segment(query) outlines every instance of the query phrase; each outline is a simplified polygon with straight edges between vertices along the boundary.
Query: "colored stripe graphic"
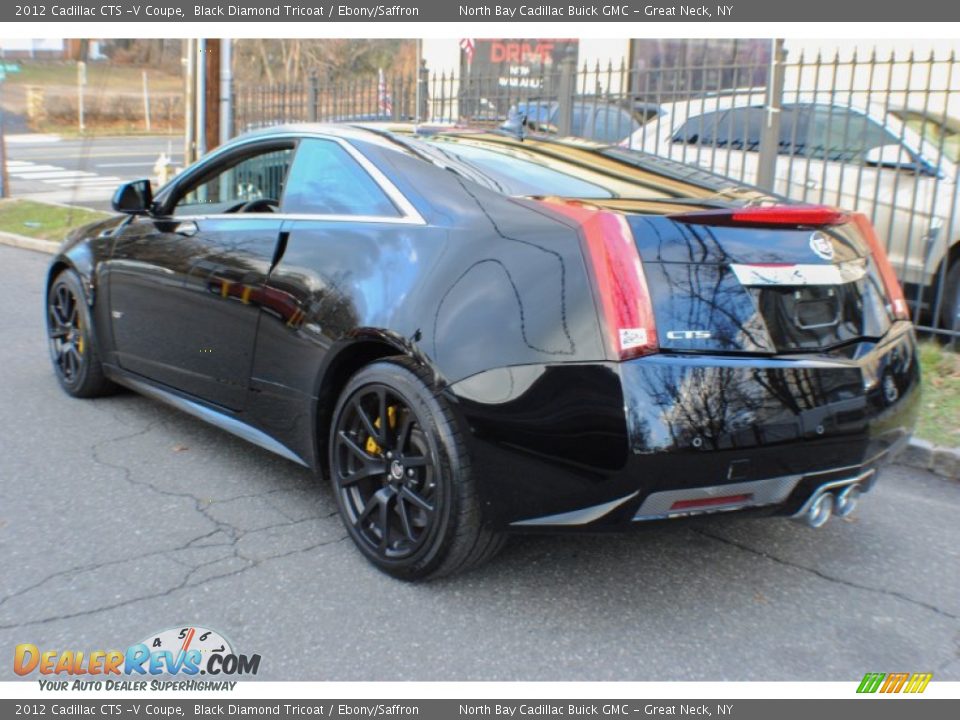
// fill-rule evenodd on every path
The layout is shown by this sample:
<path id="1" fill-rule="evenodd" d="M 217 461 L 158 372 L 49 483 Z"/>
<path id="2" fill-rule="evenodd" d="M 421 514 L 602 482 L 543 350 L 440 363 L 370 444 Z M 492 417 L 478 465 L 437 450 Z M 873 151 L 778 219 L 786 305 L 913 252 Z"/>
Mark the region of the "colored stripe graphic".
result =
<path id="1" fill-rule="evenodd" d="M 857 690 L 857 693 L 875 693 L 886 675 L 883 673 L 867 673 L 862 680 L 860 685 Z"/>
<path id="2" fill-rule="evenodd" d="M 923 693 L 932 678 L 933 674 L 931 673 L 914 673 L 907 685 L 904 691 L 906 693 Z"/>
<path id="3" fill-rule="evenodd" d="M 858 687 L 856 692 L 869 694 L 878 692 L 887 694 L 900 693 L 908 693 L 915 694 L 924 692 L 927 686 L 932 679 L 934 673 L 866 673 Z"/>

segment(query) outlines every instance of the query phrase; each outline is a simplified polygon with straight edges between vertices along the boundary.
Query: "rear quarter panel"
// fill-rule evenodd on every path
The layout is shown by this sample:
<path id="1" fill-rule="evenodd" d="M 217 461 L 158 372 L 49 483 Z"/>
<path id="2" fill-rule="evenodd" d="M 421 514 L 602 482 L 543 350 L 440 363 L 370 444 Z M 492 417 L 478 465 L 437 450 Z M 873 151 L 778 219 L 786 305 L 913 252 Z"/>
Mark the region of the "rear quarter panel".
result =
<path id="1" fill-rule="evenodd" d="M 426 224 L 348 223 L 306 219 L 291 220 L 283 228 L 290 234 L 283 257 L 268 277 L 268 291 L 294 298 L 301 312 L 294 322 L 278 313 L 262 313 L 253 367 L 254 403 L 250 409 L 263 429 L 287 442 L 304 457 L 318 458 L 317 449 L 300 447 L 304 438 L 314 437 L 315 406 L 327 368 L 356 343 L 375 340 L 414 357 L 432 369 L 443 386 L 489 370 L 512 366 L 596 360 L 604 355 L 599 325 L 576 229 L 540 210 L 535 204 L 509 199 L 421 161 L 387 151 L 387 158 L 373 158 L 423 215 Z M 301 408 L 291 417 L 290 406 Z"/>

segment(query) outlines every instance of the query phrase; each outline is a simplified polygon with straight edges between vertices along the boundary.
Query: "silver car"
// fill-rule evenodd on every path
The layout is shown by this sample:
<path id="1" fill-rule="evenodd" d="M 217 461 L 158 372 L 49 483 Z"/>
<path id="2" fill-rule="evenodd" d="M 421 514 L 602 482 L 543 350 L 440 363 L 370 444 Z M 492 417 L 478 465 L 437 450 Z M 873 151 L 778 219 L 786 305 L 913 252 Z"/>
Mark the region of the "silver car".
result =
<path id="1" fill-rule="evenodd" d="M 871 217 L 902 283 L 934 287 L 946 262 L 946 276 L 939 320 L 945 328 L 960 329 L 960 219 L 957 206 L 958 160 L 960 156 L 960 123 L 942 113 L 893 106 L 891 100 L 864 102 L 841 93 L 787 92 L 781 113 L 774 191 L 792 199 L 857 210 Z M 757 183 L 760 141 L 767 114 L 764 89 L 749 89 L 726 95 L 720 94 L 664 105 L 662 115 L 636 130 L 622 145 L 701 166 L 744 183 Z"/>

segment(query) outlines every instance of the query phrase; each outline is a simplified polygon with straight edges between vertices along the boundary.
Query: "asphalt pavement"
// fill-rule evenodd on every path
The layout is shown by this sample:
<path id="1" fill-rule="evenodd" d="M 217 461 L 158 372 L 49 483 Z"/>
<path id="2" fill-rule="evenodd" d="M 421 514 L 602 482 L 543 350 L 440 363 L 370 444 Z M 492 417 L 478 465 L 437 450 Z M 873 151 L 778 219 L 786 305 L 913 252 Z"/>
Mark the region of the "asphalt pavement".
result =
<path id="1" fill-rule="evenodd" d="M 114 190 L 122 182 L 145 177 L 155 178 L 154 166 L 162 152 L 176 165 L 182 167 L 183 143 L 181 136 L 142 136 L 63 138 L 53 135 L 22 135 L 8 138 L 7 149 L 11 196 L 60 203 L 81 205 L 95 209 L 108 209 Z"/>
<path id="2" fill-rule="evenodd" d="M 345 537 L 329 489 L 305 470 L 157 403 L 130 393 L 93 401 L 72 400 L 60 390 L 49 367 L 43 331 L 43 278 L 48 256 L 0 246 L 0 287 L 4 288 L 0 333 L 0 649 L 27 642 L 49 649 L 122 649 L 157 631 L 190 623 L 216 629 L 231 639 L 236 651 L 262 655 L 260 680 L 858 680 L 867 672 L 934 671 L 936 680 L 960 680 L 960 484 L 916 470 L 889 468 L 849 521 L 833 520 L 818 532 L 785 519 L 722 518 L 680 526 L 663 524 L 625 535 L 517 538 L 494 562 L 466 575 L 417 586 L 390 579 L 368 565 Z M 11 664 L 0 662 L 0 679 L 12 679 Z"/>

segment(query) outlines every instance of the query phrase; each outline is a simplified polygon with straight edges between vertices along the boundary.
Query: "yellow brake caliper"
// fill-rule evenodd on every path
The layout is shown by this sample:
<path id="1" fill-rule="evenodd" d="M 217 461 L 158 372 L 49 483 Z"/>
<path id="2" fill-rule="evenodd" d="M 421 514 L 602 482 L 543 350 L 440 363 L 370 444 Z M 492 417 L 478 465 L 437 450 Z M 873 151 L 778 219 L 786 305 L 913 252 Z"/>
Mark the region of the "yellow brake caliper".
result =
<path id="1" fill-rule="evenodd" d="M 82 355 L 84 351 L 84 341 L 80 317 L 78 310 L 76 326 L 77 336 L 77 346 L 78 354 Z"/>
<path id="2" fill-rule="evenodd" d="M 365 446 L 365 450 L 372 455 L 381 454 L 381 449 L 372 436 L 368 436 Z M 396 406 L 388 406 L 387 413 L 388 422 L 390 429 L 395 429 L 396 425 Z M 374 427 L 379 429 L 381 422 L 379 416 L 374 423 Z"/>

